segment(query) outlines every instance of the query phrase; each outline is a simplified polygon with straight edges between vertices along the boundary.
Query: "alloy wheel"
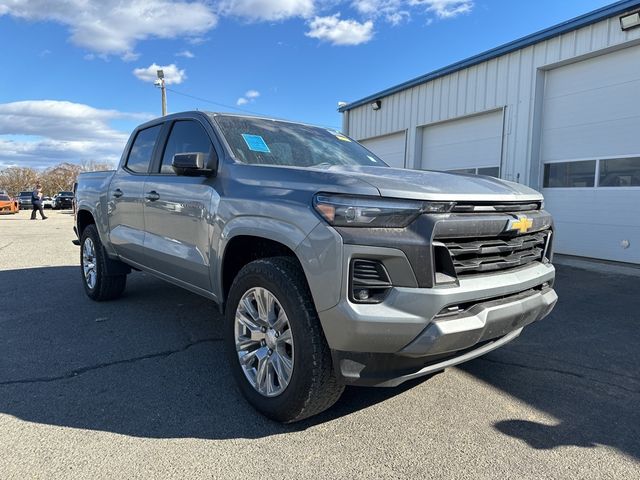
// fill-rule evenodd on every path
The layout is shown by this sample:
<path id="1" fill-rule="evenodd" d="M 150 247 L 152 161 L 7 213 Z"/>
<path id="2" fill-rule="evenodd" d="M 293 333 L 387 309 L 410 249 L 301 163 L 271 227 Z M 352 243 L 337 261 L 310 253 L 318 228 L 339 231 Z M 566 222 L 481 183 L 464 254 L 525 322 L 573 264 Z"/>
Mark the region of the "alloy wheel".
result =
<path id="1" fill-rule="evenodd" d="M 294 349 L 292 333 L 286 312 L 278 300 L 269 290 L 259 287 L 255 287 L 244 293 L 236 309 L 234 330 L 236 350 L 241 367 L 247 379 L 256 391 L 267 397 L 275 397 L 284 392 L 290 382 L 294 366 Z"/>

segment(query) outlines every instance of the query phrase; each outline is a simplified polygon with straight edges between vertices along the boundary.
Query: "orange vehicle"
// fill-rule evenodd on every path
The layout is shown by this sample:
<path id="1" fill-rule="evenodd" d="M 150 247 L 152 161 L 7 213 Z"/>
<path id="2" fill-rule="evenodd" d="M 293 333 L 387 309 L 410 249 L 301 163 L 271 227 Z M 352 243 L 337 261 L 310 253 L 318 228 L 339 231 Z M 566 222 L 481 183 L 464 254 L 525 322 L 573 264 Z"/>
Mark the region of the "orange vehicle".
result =
<path id="1" fill-rule="evenodd" d="M 6 194 L 0 192 L 0 214 L 14 214 L 19 212 L 19 208 L 18 201 L 10 197 Z"/>

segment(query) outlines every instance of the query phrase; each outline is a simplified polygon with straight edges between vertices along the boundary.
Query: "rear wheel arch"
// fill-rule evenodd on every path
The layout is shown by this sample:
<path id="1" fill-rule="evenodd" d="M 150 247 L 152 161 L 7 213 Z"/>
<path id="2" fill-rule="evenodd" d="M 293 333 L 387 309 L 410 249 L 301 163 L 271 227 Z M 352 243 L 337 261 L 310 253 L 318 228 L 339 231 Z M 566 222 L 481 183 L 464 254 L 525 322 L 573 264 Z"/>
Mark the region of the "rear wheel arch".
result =
<path id="1" fill-rule="evenodd" d="M 78 237 L 81 238 L 83 232 L 87 226 L 92 224 L 96 224 L 95 218 L 94 218 L 92 213 L 85 209 L 82 209 L 77 212 L 77 218 L 76 223 L 78 231 Z"/>

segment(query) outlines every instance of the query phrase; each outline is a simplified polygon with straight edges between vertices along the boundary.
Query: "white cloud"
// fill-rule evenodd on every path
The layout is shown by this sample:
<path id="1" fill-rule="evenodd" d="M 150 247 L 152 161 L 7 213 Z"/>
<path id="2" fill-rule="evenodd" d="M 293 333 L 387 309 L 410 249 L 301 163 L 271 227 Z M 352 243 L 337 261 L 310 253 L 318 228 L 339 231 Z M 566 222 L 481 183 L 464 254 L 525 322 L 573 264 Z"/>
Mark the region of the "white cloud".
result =
<path id="1" fill-rule="evenodd" d="M 334 45 L 357 45 L 368 42 L 373 36 L 373 23 L 370 19 L 362 23 L 355 20 L 341 20 L 339 13 L 331 16 L 319 17 L 313 18 L 309 23 L 309 31 L 305 33 L 306 36 L 328 42 Z"/>
<path id="2" fill-rule="evenodd" d="M 161 66 L 154 63 L 147 67 L 137 68 L 133 70 L 133 74 L 138 78 L 143 81 L 152 83 L 156 81 L 157 77 L 157 70 L 163 70 L 164 74 L 165 82 L 168 85 L 182 83 L 187 77 L 184 69 L 180 69 L 174 64 Z"/>
<path id="3" fill-rule="evenodd" d="M 296 17 L 308 18 L 315 13 L 315 0 L 221 0 L 218 6 L 218 12 L 222 15 L 241 17 L 251 21 L 276 21 Z"/>
<path id="4" fill-rule="evenodd" d="M 474 5 L 474 0 L 409 0 L 409 4 L 413 6 L 425 6 L 427 12 L 434 13 L 437 17 L 442 19 L 453 18 L 459 15 L 470 13 Z"/>
<path id="5" fill-rule="evenodd" d="M 74 0 L 60 1 L 42 0 L 1 0 L 0 15 L 8 15 L 32 21 L 51 21 L 65 25 L 69 28 L 72 42 L 97 54 L 135 56 L 134 49 L 137 42 L 152 38 L 191 38 L 201 36 L 216 25 L 217 17 L 209 3 L 203 0 L 198 0 L 189 2 L 180 0 Z"/>
<path id="6" fill-rule="evenodd" d="M 384 18 L 385 20 L 393 25 L 398 25 L 410 19 L 413 10 L 419 10 L 424 13 L 432 14 L 441 19 L 453 18 L 459 15 L 469 13 L 472 9 L 474 5 L 474 0 L 352 0 L 350 5 L 364 17 L 370 19 Z M 432 19 L 428 19 L 427 24 L 431 23 Z"/>
<path id="7" fill-rule="evenodd" d="M 135 61 L 140 57 L 135 49 L 139 42 L 152 39 L 181 39 L 193 45 L 207 41 L 207 33 L 216 26 L 220 17 L 231 17 L 249 22 L 275 22 L 295 18 L 305 19 L 310 28 L 306 35 L 336 45 L 357 45 L 370 41 L 374 32 L 374 22 L 384 21 L 392 25 L 400 25 L 409 21 L 414 13 L 426 16 L 426 25 L 437 19 L 448 19 L 471 12 L 476 0 L 127 0 L 0 0 L 0 17 L 5 15 L 37 22 L 51 21 L 66 26 L 69 30 L 72 43 L 87 49 L 87 59 L 101 58 L 107 60 L 113 55 L 119 55 L 123 61 Z M 359 17 L 342 21 L 340 11 L 344 6 L 355 11 Z M 184 49 L 175 55 L 193 59 L 193 53 Z"/>
<path id="8" fill-rule="evenodd" d="M 240 106 L 255 102 L 256 99 L 261 95 L 259 91 L 253 89 L 246 91 L 243 97 L 239 97 L 236 102 L 236 105 Z"/>
<path id="9" fill-rule="evenodd" d="M 85 104 L 51 100 L 31 100 L 0 104 L 0 168 L 15 165 L 45 168 L 61 162 L 79 162 L 92 160 L 117 162 L 130 133 L 120 131 L 112 127 L 109 123 L 115 120 L 129 120 L 133 125 L 152 118 L 150 114 L 120 112 L 116 110 L 98 109 Z"/>
<path id="10" fill-rule="evenodd" d="M 128 51 L 121 56 L 121 59 L 126 62 L 129 62 L 137 60 L 140 56 L 140 54 L 135 52 Z"/>

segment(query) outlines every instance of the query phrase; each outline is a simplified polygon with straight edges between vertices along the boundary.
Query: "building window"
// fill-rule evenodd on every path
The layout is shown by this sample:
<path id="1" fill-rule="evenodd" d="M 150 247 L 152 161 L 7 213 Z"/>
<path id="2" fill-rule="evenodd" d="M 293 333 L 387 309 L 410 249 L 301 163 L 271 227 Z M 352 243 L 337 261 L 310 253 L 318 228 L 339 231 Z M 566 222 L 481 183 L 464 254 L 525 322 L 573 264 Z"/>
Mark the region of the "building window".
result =
<path id="1" fill-rule="evenodd" d="M 492 176 L 493 177 L 499 178 L 499 167 L 485 167 L 483 168 L 478 168 L 477 170 L 477 174 L 480 175 Z"/>
<path id="2" fill-rule="evenodd" d="M 499 172 L 500 170 L 498 166 L 493 167 L 468 168 L 448 170 L 448 172 L 455 173 L 473 174 L 480 175 L 493 176 L 491 177 L 499 178 Z"/>
<path id="3" fill-rule="evenodd" d="M 634 158 L 624 158 L 600 160 L 599 173 L 599 187 L 623 187 L 640 186 L 640 157 Z"/>
<path id="4" fill-rule="evenodd" d="M 580 161 L 549 163 L 544 165 L 544 177 L 543 188 L 568 188 L 591 187 L 595 187 L 596 160 L 590 160 L 588 161 Z"/>

